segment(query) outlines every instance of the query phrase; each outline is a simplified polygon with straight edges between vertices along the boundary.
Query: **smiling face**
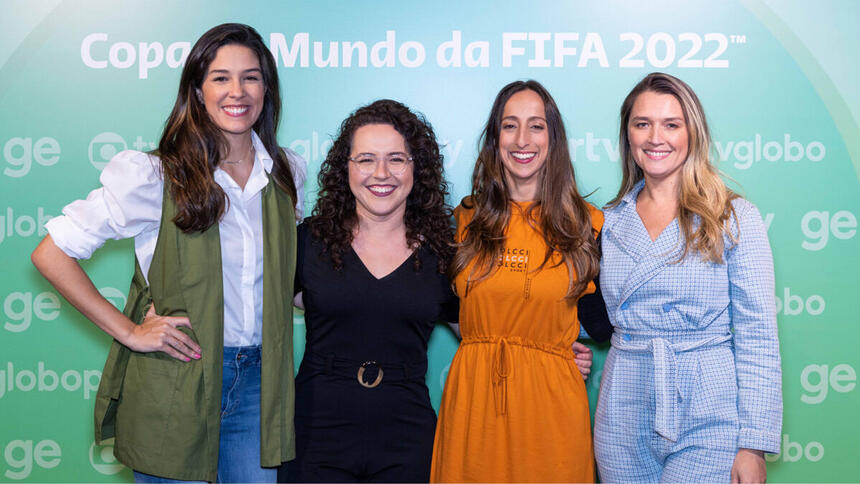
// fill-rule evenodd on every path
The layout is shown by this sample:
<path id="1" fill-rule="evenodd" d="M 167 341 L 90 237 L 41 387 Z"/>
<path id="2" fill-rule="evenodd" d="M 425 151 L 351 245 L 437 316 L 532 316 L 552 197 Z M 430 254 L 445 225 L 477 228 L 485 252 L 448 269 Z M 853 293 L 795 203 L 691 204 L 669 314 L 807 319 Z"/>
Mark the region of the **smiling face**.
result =
<path id="1" fill-rule="evenodd" d="M 377 159 L 372 173 L 364 175 L 356 162 L 348 161 L 349 186 L 356 201 L 356 211 L 360 219 L 387 220 L 393 217 L 403 220 L 405 212 L 407 198 L 412 189 L 414 162 L 407 162 L 404 172 L 396 175 L 391 173 L 389 165 L 384 159 L 401 157 L 406 159 L 411 155 L 404 138 L 393 126 L 386 124 L 368 124 L 356 129 L 352 137 L 350 156 L 351 160 L 368 159 Z"/>
<path id="2" fill-rule="evenodd" d="M 513 94 L 505 104 L 502 116 L 498 143 L 498 147 L 511 197 L 517 201 L 528 201 L 537 199 L 541 184 L 542 169 L 545 163 L 549 149 L 549 137 L 544 102 L 534 90 L 526 89 Z"/>
<path id="3" fill-rule="evenodd" d="M 259 61 L 255 53 L 250 48 L 240 45 L 224 45 L 217 50 L 216 55 L 209 67 L 200 89 L 199 95 L 211 120 L 227 135 L 246 135 L 256 122 L 262 110 L 265 93 L 265 88 Z"/>
<path id="4" fill-rule="evenodd" d="M 681 105 L 674 95 L 646 91 L 638 95 L 633 105 L 627 129 L 627 134 L 633 159 L 642 171 L 647 183 L 661 182 L 667 180 L 677 182 L 681 175 L 681 168 L 687 159 L 689 139 L 687 125 Z"/>

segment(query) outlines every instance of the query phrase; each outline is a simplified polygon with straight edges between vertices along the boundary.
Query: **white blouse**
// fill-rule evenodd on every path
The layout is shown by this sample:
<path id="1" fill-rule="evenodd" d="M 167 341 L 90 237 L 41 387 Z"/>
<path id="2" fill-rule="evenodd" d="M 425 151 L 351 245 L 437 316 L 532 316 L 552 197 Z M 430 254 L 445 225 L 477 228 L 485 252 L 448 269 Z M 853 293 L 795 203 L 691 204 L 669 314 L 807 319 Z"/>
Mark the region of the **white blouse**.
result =
<path id="1" fill-rule="evenodd" d="M 159 157 L 136 151 L 123 151 L 115 156 L 103 170 L 100 179 L 102 187 L 92 191 L 85 200 L 77 200 L 63 208 L 62 215 L 49 220 L 45 226 L 56 245 L 68 255 L 76 259 L 86 259 L 108 239 L 134 238 L 135 253 L 144 275 L 148 274 L 158 237 L 163 197 L 163 182 Z M 224 300 L 224 346 L 260 345 L 262 337 L 263 253 L 262 214 L 262 190 L 268 182 L 266 174 L 272 170 L 273 161 L 258 136 L 252 132 L 252 141 L 256 154 L 251 174 L 243 190 L 226 172 L 219 168 L 214 173 L 215 181 L 225 192 L 229 201 L 226 212 L 219 222 Z M 306 161 L 294 151 L 285 149 L 294 177 L 298 196 L 297 221 L 302 218 Z"/>

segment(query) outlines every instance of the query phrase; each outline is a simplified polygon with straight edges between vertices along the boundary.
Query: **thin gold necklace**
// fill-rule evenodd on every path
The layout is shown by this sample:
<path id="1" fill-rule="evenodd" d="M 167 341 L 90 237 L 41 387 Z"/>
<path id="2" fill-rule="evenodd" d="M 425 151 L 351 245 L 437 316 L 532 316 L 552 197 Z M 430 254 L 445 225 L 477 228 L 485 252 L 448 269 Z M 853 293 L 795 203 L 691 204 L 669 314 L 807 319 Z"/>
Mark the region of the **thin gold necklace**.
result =
<path id="1" fill-rule="evenodd" d="M 232 161 L 228 160 L 222 160 L 222 162 L 227 164 L 236 165 L 243 163 L 245 159 L 240 159 Z M 249 154 L 250 155 L 247 159 L 253 159 L 255 154 L 255 150 L 252 144 Z"/>

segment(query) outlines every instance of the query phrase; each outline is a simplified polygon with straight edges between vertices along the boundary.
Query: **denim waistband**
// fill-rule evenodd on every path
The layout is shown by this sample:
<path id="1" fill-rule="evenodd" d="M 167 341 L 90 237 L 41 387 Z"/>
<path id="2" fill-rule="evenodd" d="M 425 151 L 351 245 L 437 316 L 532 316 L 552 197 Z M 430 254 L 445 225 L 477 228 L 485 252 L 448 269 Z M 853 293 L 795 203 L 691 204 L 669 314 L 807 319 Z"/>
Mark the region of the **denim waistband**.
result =
<path id="1" fill-rule="evenodd" d="M 223 358 L 224 364 L 246 366 L 259 365 L 261 361 L 261 345 L 256 345 L 254 346 L 230 347 L 223 347 Z"/>

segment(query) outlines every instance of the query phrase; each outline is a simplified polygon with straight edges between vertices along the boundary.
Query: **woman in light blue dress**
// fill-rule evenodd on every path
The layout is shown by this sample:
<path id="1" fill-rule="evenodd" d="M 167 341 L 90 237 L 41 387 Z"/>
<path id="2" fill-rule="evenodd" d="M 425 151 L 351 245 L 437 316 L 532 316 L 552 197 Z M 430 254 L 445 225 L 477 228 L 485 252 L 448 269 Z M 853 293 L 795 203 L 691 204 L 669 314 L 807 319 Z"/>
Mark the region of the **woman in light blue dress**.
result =
<path id="1" fill-rule="evenodd" d="M 645 77 L 626 98 L 621 109 L 620 148 L 623 159 L 623 178 L 620 192 L 606 208 L 602 239 L 601 288 L 615 332 L 604 368 L 595 425 L 595 453 L 602 482 L 762 482 L 767 478 L 763 452 L 779 452 L 782 413 L 781 375 L 774 302 L 773 262 L 765 228 L 757 208 L 727 188 L 710 162 L 710 135 L 701 105 L 691 87 L 671 76 L 655 72 Z"/>

